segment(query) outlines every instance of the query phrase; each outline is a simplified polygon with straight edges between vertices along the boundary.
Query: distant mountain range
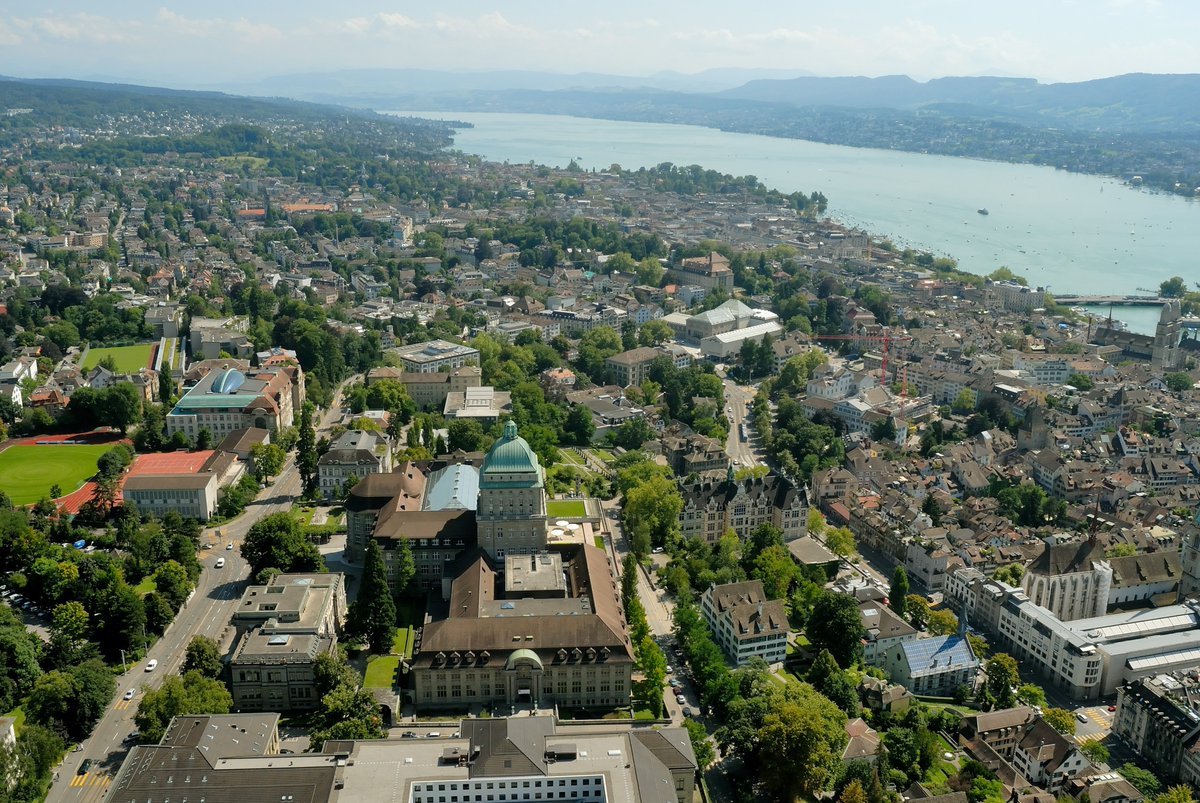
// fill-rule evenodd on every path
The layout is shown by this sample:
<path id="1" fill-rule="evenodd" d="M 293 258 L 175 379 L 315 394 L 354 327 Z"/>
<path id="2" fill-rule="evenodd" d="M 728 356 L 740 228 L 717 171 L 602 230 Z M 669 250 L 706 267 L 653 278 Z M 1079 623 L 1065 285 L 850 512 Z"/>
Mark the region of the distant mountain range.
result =
<path id="1" fill-rule="evenodd" d="M 325 102 L 343 103 L 346 97 L 382 97 L 392 94 L 519 90 L 555 91 L 570 90 L 661 90 L 704 93 L 731 90 L 757 80 L 788 79 L 808 74 L 799 70 L 716 68 L 689 75 L 674 71 L 662 71 L 644 77 L 597 73 L 555 73 L 509 70 L 459 72 L 424 69 L 359 69 L 276 76 L 242 84 L 225 84 L 213 88 L 245 95 L 281 95 Z"/>
<path id="2" fill-rule="evenodd" d="M 933 112 L 951 117 L 1001 120 L 1038 127 L 1069 127 L 1084 131 L 1144 132 L 1200 132 L 1200 75 L 1131 74 L 1083 82 L 1043 84 L 1028 78 L 994 77 L 949 77 L 920 82 L 906 76 L 862 77 L 819 77 L 778 70 L 714 69 L 695 74 L 664 72 L 642 77 L 593 73 L 563 74 L 522 71 L 467 72 L 409 69 L 389 70 L 352 70 L 281 76 L 223 89 L 241 94 L 285 96 L 314 101 L 388 108 L 448 108 L 457 103 L 460 110 L 529 111 L 560 113 L 562 104 L 578 108 L 592 95 L 596 107 L 609 106 L 618 95 L 631 104 L 653 97 L 669 106 L 727 108 L 730 101 L 768 104 L 791 108 L 808 107 Z M 515 103 L 522 108 L 505 109 L 505 103 Z"/>

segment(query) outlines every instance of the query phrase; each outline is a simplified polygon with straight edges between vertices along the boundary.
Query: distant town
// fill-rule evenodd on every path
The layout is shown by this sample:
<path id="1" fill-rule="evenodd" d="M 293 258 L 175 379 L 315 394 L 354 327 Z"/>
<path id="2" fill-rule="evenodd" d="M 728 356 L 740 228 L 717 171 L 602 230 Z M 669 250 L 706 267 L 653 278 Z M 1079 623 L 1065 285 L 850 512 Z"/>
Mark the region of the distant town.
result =
<path id="1" fill-rule="evenodd" d="M 1082 310 L 1086 294 L 1054 297 L 998 264 L 988 277 L 826 219 L 822 194 L 785 193 L 698 166 L 586 169 L 490 163 L 453 150 L 445 125 L 312 105 L 45 85 L 6 93 L 0 148 L 0 801 L 151 803 L 241 800 L 310 803 L 574 800 L 619 803 L 832 799 L 842 803 L 1189 803 L 1200 780 L 1200 295 L 1177 276 L 1135 301 L 1162 307 L 1154 334 L 1139 334 Z"/>

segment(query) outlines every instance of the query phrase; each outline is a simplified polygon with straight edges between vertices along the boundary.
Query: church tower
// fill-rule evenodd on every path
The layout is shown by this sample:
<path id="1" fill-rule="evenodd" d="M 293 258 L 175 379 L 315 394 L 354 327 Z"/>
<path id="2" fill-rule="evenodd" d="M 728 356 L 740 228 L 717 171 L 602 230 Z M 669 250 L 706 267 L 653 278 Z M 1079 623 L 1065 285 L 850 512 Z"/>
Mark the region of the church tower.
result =
<path id="1" fill-rule="evenodd" d="M 482 463 L 479 478 L 479 491 L 476 515 L 479 545 L 494 560 L 501 561 L 509 554 L 532 554 L 546 550 L 547 543 L 546 516 L 546 497 L 544 475 L 537 457 L 524 439 L 518 436 L 517 425 L 511 420 L 506 423 L 503 437 L 494 444 Z"/>
<path id="2" fill-rule="evenodd" d="M 1180 366 L 1181 312 L 1181 305 L 1179 299 L 1171 299 L 1163 305 L 1154 338 L 1151 361 L 1152 367 L 1165 371 L 1174 371 Z"/>
<path id="3" fill-rule="evenodd" d="M 1193 594 L 1200 594 L 1200 526 L 1197 522 L 1193 522 L 1183 530 L 1183 545 L 1181 559 L 1183 574 L 1180 584 L 1179 592 L 1181 599 Z"/>

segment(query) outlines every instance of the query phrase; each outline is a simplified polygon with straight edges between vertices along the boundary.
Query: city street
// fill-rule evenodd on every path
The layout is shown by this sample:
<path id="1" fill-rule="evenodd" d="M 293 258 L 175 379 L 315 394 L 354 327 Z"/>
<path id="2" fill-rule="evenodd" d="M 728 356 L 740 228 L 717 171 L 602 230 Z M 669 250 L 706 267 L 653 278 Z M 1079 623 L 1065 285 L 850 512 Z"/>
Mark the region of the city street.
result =
<path id="1" fill-rule="evenodd" d="M 301 493 L 300 479 L 293 456 L 289 457 L 282 472 L 234 521 L 203 531 L 200 543 L 214 542 L 213 549 L 200 551 L 200 560 L 203 570 L 195 591 L 166 632 L 151 648 L 143 660 L 131 666 L 119 677 L 115 701 L 111 703 L 79 751 L 67 753 L 57 772 L 47 798 L 48 803 L 97 803 L 102 799 L 133 742 L 128 736 L 135 730 L 134 717 L 145 688 L 157 688 L 165 677 L 179 672 L 188 642 L 198 634 L 214 639 L 227 652 L 231 636 L 229 619 L 249 580 L 249 567 L 240 554 L 239 546 L 253 524 L 271 514 L 290 510 Z M 343 385 L 316 428 L 319 432 L 329 429 L 340 416 L 340 404 Z M 91 759 L 91 770 L 82 774 L 76 774 L 85 759 Z M 159 665 L 151 672 L 145 671 L 149 659 L 156 659 Z M 126 702 L 122 696 L 130 689 L 136 690 L 134 698 Z M 217 570 L 213 565 L 222 557 L 226 560 L 223 568 Z M 225 550 L 225 543 L 233 543 L 233 549 Z"/>
<path id="2" fill-rule="evenodd" d="M 756 397 L 757 388 L 740 385 L 730 379 L 724 379 L 724 392 L 730 427 L 725 450 L 735 462 L 735 467 L 746 467 L 758 465 L 765 462 L 761 451 L 757 449 L 755 433 L 747 418 L 747 405 Z M 747 422 L 747 441 L 741 441 L 741 423 Z"/>

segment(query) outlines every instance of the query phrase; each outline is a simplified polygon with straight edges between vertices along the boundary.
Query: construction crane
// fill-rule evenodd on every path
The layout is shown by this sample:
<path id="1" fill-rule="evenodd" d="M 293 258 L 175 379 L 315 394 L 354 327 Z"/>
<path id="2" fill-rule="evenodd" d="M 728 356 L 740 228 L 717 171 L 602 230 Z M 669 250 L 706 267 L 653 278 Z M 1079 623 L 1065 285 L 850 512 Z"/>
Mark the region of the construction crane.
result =
<path id="1" fill-rule="evenodd" d="M 882 359 L 880 373 L 880 382 L 882 386 L 887 386 L 887 368 L 891 343 L 912 343 L 913 337 L 906 335 L 896 335 L 886 334 L 879 336 L 853 335 L 814 335 L 813 338 L 817 340 L 835 340 L 882 343 Z M 905 386 L 906 384 L 906 369 L 905 371 Z M 906 387 L 902 390 L 906 391 Z"/>

